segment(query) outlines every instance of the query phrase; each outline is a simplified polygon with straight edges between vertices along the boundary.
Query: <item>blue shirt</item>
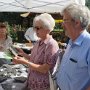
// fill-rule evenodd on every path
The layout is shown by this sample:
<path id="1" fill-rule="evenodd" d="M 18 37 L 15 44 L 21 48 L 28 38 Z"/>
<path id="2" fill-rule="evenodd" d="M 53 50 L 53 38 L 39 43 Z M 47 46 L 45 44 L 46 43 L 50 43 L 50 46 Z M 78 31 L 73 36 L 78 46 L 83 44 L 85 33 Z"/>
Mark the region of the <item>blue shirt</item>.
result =
<path id="1" fill-rule="evenodd" d="M 56 80 L 58 85 L 61 89 L 62 90 L 85 90 L 85 89 L 89 84 L 90 86 L 90 35 L 85 29 L 82 34 L 81 32 L 81 35 L 74 41 L 76 42 L 73 42 L 70 40 L 64 55 L 62 59 L 62 61 L 58 71 L 56 75 Z"/>

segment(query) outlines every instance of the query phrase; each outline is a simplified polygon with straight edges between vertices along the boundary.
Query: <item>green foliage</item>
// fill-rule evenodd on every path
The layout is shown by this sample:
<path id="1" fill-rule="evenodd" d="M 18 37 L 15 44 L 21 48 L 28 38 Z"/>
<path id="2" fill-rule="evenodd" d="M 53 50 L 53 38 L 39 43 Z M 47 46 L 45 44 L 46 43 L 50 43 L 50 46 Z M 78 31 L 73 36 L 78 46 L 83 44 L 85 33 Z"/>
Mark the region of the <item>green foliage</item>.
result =
<path id="1" fill-rule="evenodd" d="M 61 23 L 55 23 L 55 29 L 62 29 Z"/>
<path id="2" fill-rule="evenodd" d="M 86 5 L 90 10 L 90 0 L 86 0 Z"/>
<path id="3" fill-rule="evenodd" d="M 20 35 L 20 32 L 18 36 L 18 32 L 23 31 L 21 30 L 25 30 L 20 26 L 22 25 L 15 25 L 17 24 L 12 25 L 14 24 L 10 25 L 7 23 L 9 22 L 4 22 L 6 23 L 9 36 L 12 38 L 13 42 L 19 42 L 19 40 L 24 41 L 20 39 L 22 38 L 23 40 L 22 35 L 20 38 L 21 33 Z M 23 36 L 24 38 L 24 35 Z"/>
<path id="4" fill-rule="evenodd" d="M 14 27 L 8 24 L 7 26 L 8 30 L 8 33 L 11 38 L 12 38 L 13 42 L 19 41 L 18 40 L 17 33 L 18 32 L 14 30 L 16 29 L 12 28 Z"/>

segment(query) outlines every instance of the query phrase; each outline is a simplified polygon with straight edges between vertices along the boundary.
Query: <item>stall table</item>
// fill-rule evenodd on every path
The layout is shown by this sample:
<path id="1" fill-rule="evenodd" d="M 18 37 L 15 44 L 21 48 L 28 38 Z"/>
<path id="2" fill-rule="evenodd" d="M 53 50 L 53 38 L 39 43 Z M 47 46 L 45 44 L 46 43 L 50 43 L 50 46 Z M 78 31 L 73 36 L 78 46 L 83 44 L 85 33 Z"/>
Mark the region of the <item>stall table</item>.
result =
<path id="1" fill-rule="evenodd" d="M 11 62 L 12 57 L 7 56 L 6 53 L 2 52 L 0 52 L 0 90 L 23 90 L 21 89 L 25 86 L 24 82 L 26 81 L 28 72 L 28 67 L 24 65 L 20 64 L 18 64 L 16 65 Z"/>

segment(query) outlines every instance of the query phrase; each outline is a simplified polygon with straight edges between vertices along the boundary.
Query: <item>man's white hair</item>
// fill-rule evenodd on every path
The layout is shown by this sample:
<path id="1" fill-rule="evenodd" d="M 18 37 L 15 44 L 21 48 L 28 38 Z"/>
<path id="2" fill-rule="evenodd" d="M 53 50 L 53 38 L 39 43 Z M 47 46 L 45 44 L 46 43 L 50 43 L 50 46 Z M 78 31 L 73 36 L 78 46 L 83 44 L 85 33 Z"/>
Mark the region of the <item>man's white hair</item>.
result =
<path id="1" fill-rule="evenodd" d="M 90 11 L 86 6 L 73 3 L 74 4 L 71 4 L 64 9 L 62 13 L 63 15 L 64 11 L 67 11 L 71 16 L 73 20 L 80 20 L 82 28 L 84 29 L 89 25 L 90 21 Z"/>
<path id="2" fill-rule="evenodd" d="M 54 28 L 55 24 L 55 20 L 54 19 L 51 15 L 47 13 L 42 13 L 44 14 L 41 14 L 35 17 L 33 22 L 33 26 L 34 25 L 36 21 L 41 21 L 44 28 L 48 29 L 49 31 L 50 29 L 50 33 Z"/>

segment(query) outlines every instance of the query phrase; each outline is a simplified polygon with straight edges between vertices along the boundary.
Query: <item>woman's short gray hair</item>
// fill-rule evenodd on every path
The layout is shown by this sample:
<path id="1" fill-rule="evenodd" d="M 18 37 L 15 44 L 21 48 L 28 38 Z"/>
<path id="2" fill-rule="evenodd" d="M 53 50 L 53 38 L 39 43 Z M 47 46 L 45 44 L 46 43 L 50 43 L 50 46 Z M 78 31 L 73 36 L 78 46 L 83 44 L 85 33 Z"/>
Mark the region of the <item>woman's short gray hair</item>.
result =
<path id="1" fill-rule="evenodd" d="M 72 19 L 76 20 L 80 20 L 82 28 L 85 29 L 87 29 L 85 28 L 89 25 L 90 21 L 90 11 L 86 6 L 80 5 L 73 3 L 75 4 L 71 4 L 64 9 L 62 13 L 62 15 L 64 11 L 66 11 L 71 15 Z"/>
<path id="2" fill-rule="evenodd" d="M 35 17 L 33 21 L 33 25 L 34 25 L 36 21 L 41 21 L 44 28 L 48 29 L 49 31 L 50 29 L 50 33 L 54 28 L 55 24 L 55 20 L 54 19 L 51 15 L 47 13 L 42 13 L 44 14 L 41 14 Z"/>

